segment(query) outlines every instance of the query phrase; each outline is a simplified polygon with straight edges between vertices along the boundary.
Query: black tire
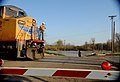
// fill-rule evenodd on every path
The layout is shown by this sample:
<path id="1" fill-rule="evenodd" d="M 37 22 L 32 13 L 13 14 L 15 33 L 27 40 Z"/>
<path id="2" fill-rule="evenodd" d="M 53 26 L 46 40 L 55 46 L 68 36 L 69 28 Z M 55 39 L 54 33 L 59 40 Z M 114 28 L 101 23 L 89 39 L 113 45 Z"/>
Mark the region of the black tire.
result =
<path id="1" fill-rule="evenodd" d="M 10 51 L 9 56 L 10 59 L 15 60 L 17 59 L 17 49 L 14 49 Z"/>

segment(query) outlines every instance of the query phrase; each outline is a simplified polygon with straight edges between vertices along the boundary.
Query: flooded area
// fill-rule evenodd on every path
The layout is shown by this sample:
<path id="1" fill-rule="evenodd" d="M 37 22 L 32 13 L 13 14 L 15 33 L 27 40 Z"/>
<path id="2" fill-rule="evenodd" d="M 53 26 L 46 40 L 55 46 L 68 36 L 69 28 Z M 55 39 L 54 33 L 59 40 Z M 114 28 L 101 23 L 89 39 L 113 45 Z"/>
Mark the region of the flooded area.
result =
<path id="1" fill-rule="evenodd" d="M 73 56 L 78 57 L 78 51 L 46 51 L 49 52 L 58 54 L 62 54 L 66 56 Z M 87 56 L 92 55 L 93 51 L 81 51 L 81 56 Z"/>

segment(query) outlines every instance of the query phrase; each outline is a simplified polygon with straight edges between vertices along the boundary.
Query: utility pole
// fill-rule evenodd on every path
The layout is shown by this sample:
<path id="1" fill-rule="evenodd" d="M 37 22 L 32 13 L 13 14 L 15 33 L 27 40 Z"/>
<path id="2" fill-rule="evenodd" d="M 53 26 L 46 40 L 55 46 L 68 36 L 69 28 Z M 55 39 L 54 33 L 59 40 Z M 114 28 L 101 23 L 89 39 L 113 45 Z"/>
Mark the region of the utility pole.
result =
<path id="1" fill-rule="evenodd" d="M 114 48 L 115 36 L 115 24 L 114 17 L 117 17 L 115 16 L 107 16 L 111 18 L 111 38 L 112 44 L 111 45 L 112 53 L 114 53 Z"/>

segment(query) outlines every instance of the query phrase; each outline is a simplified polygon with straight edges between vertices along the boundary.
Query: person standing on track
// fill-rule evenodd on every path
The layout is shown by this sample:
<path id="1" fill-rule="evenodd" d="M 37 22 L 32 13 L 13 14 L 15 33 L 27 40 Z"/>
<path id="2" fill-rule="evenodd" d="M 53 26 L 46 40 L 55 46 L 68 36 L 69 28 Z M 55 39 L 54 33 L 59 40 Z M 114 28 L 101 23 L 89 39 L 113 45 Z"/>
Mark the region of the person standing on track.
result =
<path id="1" fill-rule="evenodd" d="M 46 28 L 46 26 L 44 22 L 42 22 L 42 24 L 39 29 L 40 33 L 39 31 L 39 40 L 41 40 L 41 36 L 43 41 L 44 39 L 44 31 Z"/>
<path id="2" fill-rule="evenodd" d="M 81 57 L 81 50 L 79 48 L 78 53 L 78 57 Z"/>

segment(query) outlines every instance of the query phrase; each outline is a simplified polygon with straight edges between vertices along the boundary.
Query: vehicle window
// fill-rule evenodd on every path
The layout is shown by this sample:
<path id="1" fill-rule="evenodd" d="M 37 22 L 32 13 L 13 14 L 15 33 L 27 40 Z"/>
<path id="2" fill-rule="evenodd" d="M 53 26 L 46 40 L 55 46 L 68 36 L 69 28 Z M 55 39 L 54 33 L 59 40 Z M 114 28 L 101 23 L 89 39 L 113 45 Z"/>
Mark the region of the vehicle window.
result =
<path id="1" fill-rule="evenodd" d="M 3 7 L 0 7 L 0 18 L 2 16 L 3 12 Z"/>
<path id="2" fill-rule="evenodd" d="M 19 11 L 18 16 L 19 17 L 25 16 L 24 15 L 24 13 Z"/>
<path id="3" fill-rule="evenodd" d="M 11 9 L 7 7 L 6 8 L 6 15 L 9 16 L 13 17 L 17 17 L 17 11 Z"/>

